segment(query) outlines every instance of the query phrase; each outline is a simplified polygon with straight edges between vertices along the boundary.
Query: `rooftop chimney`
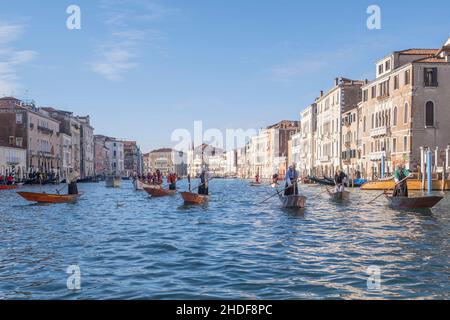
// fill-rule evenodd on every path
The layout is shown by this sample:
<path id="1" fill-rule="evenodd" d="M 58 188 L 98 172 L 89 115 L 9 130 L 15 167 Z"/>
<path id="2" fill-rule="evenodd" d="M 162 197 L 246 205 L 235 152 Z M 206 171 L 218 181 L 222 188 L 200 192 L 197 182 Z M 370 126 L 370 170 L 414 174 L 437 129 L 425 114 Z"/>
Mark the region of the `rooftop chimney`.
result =
<path id="1" fill-rule="evenodd" d="M 320 97 L 323 97 L 324 93 L 323 91 L 320 91 Z"/>

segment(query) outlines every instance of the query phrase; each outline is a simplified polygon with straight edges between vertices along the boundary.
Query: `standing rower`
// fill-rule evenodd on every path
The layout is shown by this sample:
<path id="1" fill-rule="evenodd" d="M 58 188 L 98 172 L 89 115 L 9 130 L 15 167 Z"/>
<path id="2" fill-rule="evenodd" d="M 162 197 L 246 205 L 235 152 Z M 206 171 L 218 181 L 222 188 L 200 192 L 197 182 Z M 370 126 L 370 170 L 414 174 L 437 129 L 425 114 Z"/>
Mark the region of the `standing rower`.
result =
<path id="1" fill-rule="evenodd" d="M 198 194 L 201 195 L 209 195 L 208 177 L 207 174 L 206 169 L 203 169 L 201 174 L 200 176 L 200 180 L 201 184 L 198 188 Z"/>
<path id="2" fill-rule="evenodd" d="M 299 175 L 296 169 L 296 165 L 292 164 L 289 168 L 286 174 L 286 185 L 285 196 L 297 195 L 299 194 L 298 189 L 298 181 Z"/>
<path id="3" fill-rule="evenodd" d="M 68 194 L 71 195 L 78 195 L 78 191 L 77 182 L 78 176 L 74 170 L 72 169 L 70 169 L 70 171 L 67 177 L 68 189 Z"/>
<path id="4" fill-rule="evenodd" d="M 394 189 L 393 197 L 408 197 L 408 191 L 407 180 L 406 178 L 410 176 L 410 172 L 401 164 L 399 164 L 395 172 L 394 176 L 396 184 L 395 191 Z"/>
<path id="5" fill-rule="evenodd" d="M 335 192 L 340 193 L 345 191 L 345 185 L 347 181 L 347 175 L 340 169 L 336 172 L 334 180 L 336 186 L 335 188 Z"/>

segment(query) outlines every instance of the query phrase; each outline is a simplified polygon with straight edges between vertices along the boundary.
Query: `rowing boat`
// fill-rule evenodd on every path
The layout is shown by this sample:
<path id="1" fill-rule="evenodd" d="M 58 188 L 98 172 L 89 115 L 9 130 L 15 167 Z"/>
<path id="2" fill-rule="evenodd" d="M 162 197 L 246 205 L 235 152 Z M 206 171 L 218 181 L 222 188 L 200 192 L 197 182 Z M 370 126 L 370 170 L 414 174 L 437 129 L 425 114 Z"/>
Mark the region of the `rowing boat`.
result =
<path id="1" fill-rule="evenodd" d="M 145 187 L 144 189 L 147 193 L 153 197 L 159 197 L 172 196 L 176 194 L 176 190 L 168 190 L 160 188 L 148 187 L 150 188 Z"/>
<path id="2" fill-rule="evenodd" d="M 361 190 L 379 190 L 381 191 L 386 190 L 390 190 L 394 189 L 395 185 L 393 178 L 392 179 L 386 180 L 369 181 L 365 183 L 361 186 Z M 412 191 L 418 191 L 422 190 L 422 181 L 415 179 L 408 179 L 407 182 L 408 189 Z M 432 180 L 432 189 L 438 191 L 442 191 L 442 180 Z M 444 183 L 444 190 L 450 190 L 450 180 L 446 180 Z"/>
<path id="3" fill-rule="evenodd" d="M 14 190 L 18 188 L 18 186 L 16 185 L 0 185 L 0 190 Z"/>
<path id="4" fill-rule="evenodd" d="M 305 208 L 307 198 L 303 196 L 295 195 L 287 196 L 283 196 L 279 193 L 279 198 L 282 204 L 283 208 L 292 209 L 301 209 Z"/>
<path id="5" fill-rule="evenodd" d="M 109 175 L 108 175 L 105 180 L 105 183 L 106 187 L 111 188 L 119 188 L 121 184 L 121 178 L 117 176 Z"/>
<path id="6" fill-rule="evenodd" d="M 208 195 L 200 195 L 195 193 L 187 192 L 182 192 L 181 195 L 185 203 L 185 204 L 189 204 L 200 205 L 205 203 L 209 200 L 210 196 Z"/>
<path id="7" fill-rule="evenodd" d="M 250 185 L 252 187 L 257 187 L 262 186 L 262 183 L 260 182 L 251 182 Z"/>
<path id="8" fill-rule="evenodd" d="M 26 200 L 32 202 L 51 204 L 70 203 L 77 201 L 78 199 L 82 194 L 72 195 L 63 195 L 51 194 L 41 193 L 21 192 L 17 192 L 18 194 Z"/>
<path id="9" fill-rule="evenodd" d="M 438 196 L 418 197 L 411 198 L 405 197 L 394 197 L 386 195 L 390 206 L 397 209 L 430 209 L 437 205 L 443 198 Z"/>
<path id="10" fill-rule="evenodd" d="M 348 201 L 350 198 L 350 192 L 346 191 L 340 192 L 335 192 L 330 191 L 327 187 L 327 190 L 332 200 L 337 201 Z"/>
<path id="11" fill-rule="evenodd" d="M 160 185 L 156 185 L 150 184 L 145 183 L 139 180 L 135 180 L 134 182 L 134 186 L 136 191 L 144 191 L 144 188 L 149 188 L 160 189 L 161 187 Z"/>

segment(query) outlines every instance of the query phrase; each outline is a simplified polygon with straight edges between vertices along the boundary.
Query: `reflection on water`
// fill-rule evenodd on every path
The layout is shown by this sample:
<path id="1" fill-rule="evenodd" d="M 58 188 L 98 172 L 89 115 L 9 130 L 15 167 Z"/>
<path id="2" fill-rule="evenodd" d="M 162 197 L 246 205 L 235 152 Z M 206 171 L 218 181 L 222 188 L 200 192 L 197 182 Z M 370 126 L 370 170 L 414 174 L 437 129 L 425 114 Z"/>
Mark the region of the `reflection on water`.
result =
<path id="1" fill-rule="evenodd" d="M 216 180 L 211 183 L 212 199 L 206 206 L 184 206 L 180 196 L 152 199 L 144 193 L 134 191 L 130 182 L 124 182 L 121 189 L 106 189 L 102 183 L 79 185 L 85 194 L 78 203 L 57 205 L 29 205 L 12 191 L 1 191 L 0 196 L 0 299 L 155 299 L 238 298 L 242 299 L 397 298 L 450 298 L 449 239 L 450 227 L 449 214 L 450 202 L 447 198 L 428 214 L 390 209 L 385 199 L 366 205 L 379 193 L 352 191 L 351 202 L 337 203 L 330 200 L 325 189 L 319 186 L 303 186 L 302 191 L 308 198 L 307 209 L 298 211 L 281 209 L 277 197 L 263 204 L 260 203 L 274 192 L 270 187 L 249 188 L 246 181 Z M 80 265 L 82 290 L 73 293 L 67 289 L 67 266 Z M 370 265 L 381 268 L 382 290 L 373 292 L 367 290 L 367 269 Z M 46 192 L 52 192 L 55 188 L 49 187 Z"/>

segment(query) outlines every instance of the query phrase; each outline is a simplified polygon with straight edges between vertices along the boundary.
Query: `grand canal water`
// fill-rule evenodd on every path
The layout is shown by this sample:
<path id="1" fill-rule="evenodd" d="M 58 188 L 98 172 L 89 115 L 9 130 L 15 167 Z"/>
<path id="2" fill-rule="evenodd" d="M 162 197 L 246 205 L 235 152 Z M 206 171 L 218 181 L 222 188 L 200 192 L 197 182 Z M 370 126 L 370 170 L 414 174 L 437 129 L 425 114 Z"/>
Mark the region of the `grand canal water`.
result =
<path id="1" fill-rule="evenodd" d="M 217 180 L 211 183 L 212 201 L 205 207 L 183 207 L 181 197 L 151 199 L 144 193 L 134 191 L 130 182 L 125 182 L 120 189 L 106 189 L 102 183 L 79 185 L 86 194 L 78 203 L 46 206 L 29 205 L 12 191 L 0 191 L 0 299 L 265 299 L 283 299 L 422 298 L 427 299 L 450 298 L 449 236 L 450 232 L 450 200 L 446 200 L 429 214 L 390 210 L 383 199 L 369 206 L 365 204 L 378 193 L 353 191 L 351 203 L 337 204 L 330 201 L 323 186 L 306 186 L 301 189 L 308 197 L 308 208 L 303 212 L 281 210 L 276 198 L 261 206 L 261 201 L 274 192 L 270 187 L 248 188 L 248 182 L 233 180 Z M 67 289 L 67 267 L 76 264 L 81 268 L 81 290 L 74 292 Z M 367 285 L 367 270 L 370 265 L 381 269 L 381 288 L 372 292 Z M 55 187 L 46 187 L 47 192 L 54 192 Z M 36 191 L 40 188 L 24 188 Z"/>

